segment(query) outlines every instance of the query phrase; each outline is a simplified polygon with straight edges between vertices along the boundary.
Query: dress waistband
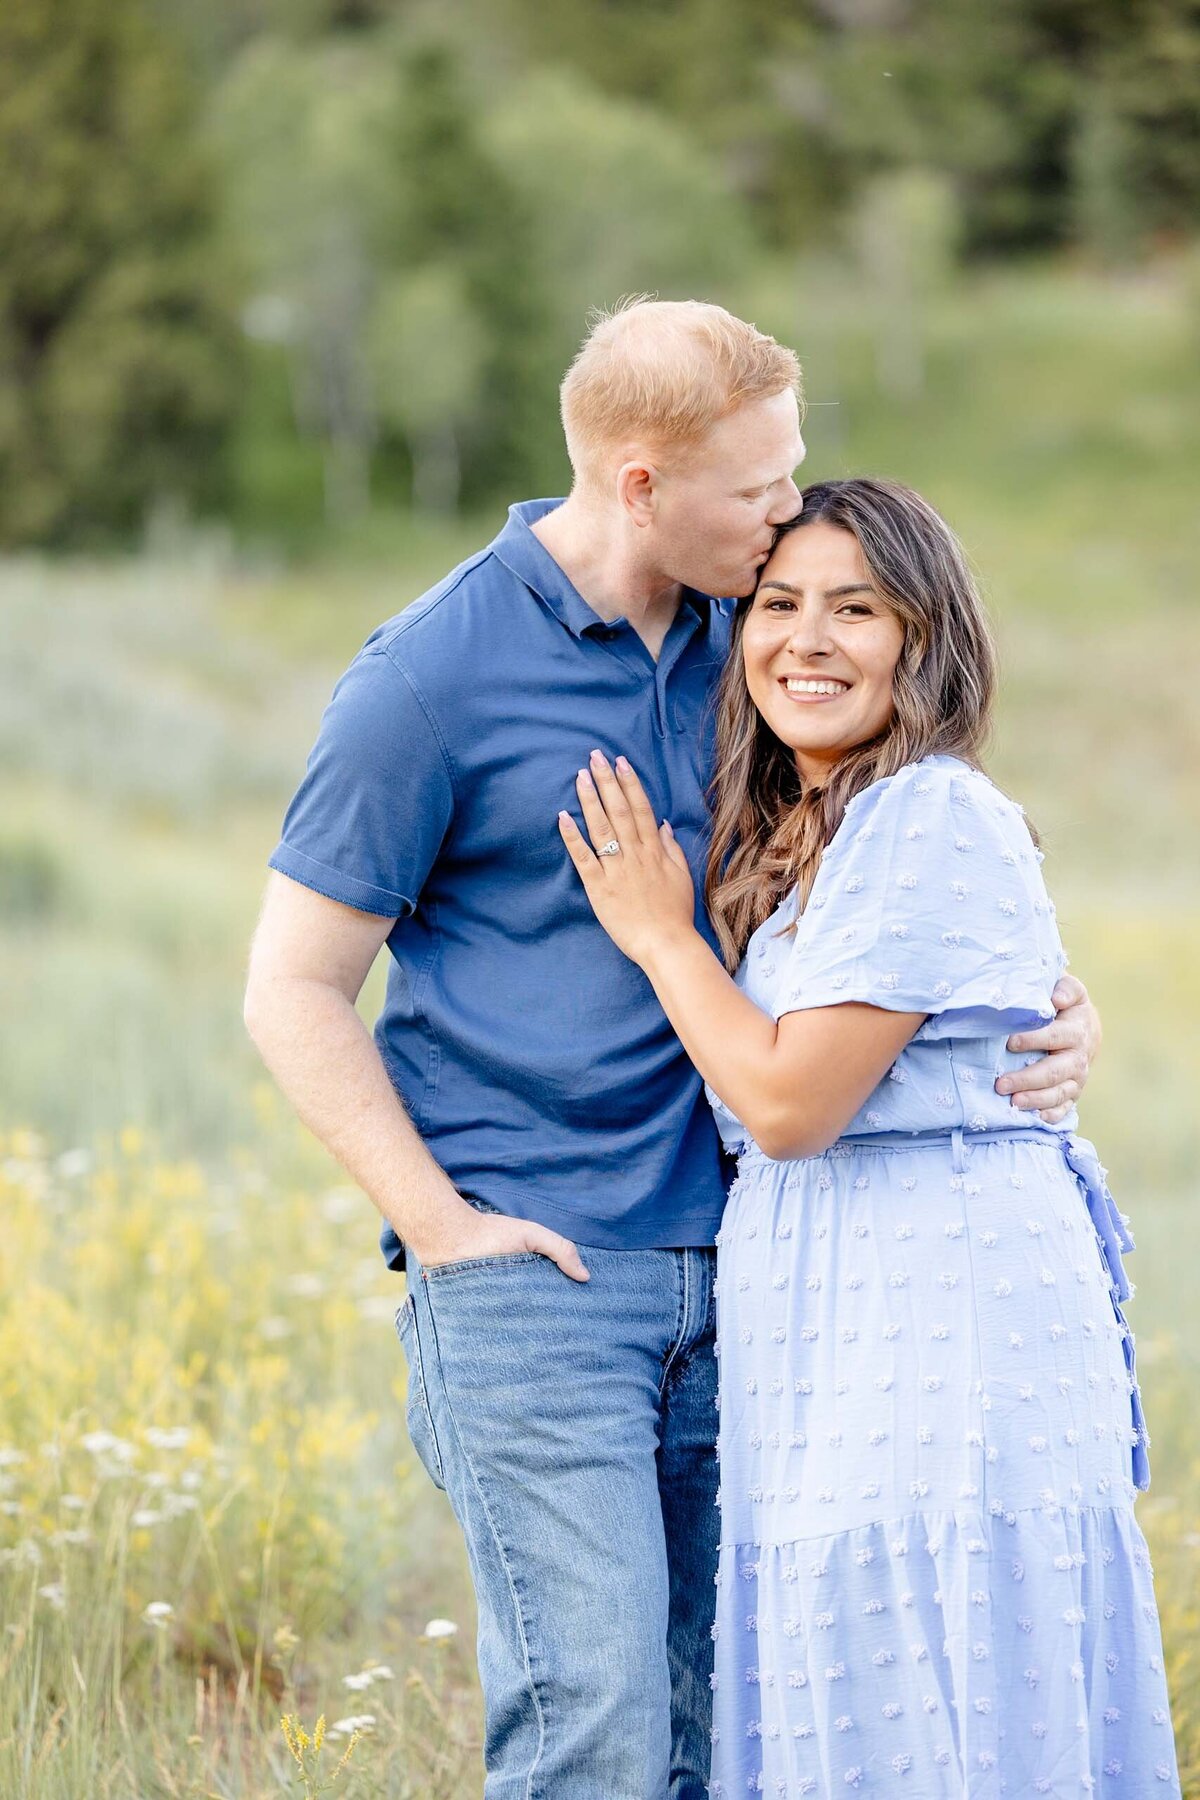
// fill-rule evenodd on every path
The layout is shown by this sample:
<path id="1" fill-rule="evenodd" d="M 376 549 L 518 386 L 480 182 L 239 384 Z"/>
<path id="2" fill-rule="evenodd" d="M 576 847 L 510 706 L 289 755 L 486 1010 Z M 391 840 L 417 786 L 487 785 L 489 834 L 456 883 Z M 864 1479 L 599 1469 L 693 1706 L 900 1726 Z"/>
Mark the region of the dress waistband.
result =
<path id="1" fill-rule="evenodd" d="M 890 1131 L 854 1135 L 838 1139 L 820 1156 L 839 1158 L 849 1157 L 862 1149 L 900 1149 L 909 1150 L 936 1149 L 943 1152 L 950 1145 L 957 1161 L 963 1149 L 980 1143 L 1041 1142 L 1059 1148 L 1070 1134 L 1032 1127 L 994 1128 L 978 1130 L 957 1127 L 942 1130 L 921 1132 Z M 747 1140 L 735 1152 L 740 1167 L 773 1161 L 754 1142 Z"/>
<path id="2" fill-rule="evenodd" d="M 1133 1292 L 1123 1265 L 1123 1254 L 1135 1248 L 1126 1217 L 1120 1212 L 1107 1185 L 1107 1174 L 1091 1141 L 1076 1134 L 1027 1127 L 966 1131 L 958 1127 L 947 1130 L 917 1133 L 887 1132 L 838 1139 L 823 1155 L 836 1159 L 850 1156 L 860 1149 L 892 1150 L 952 1149 L 955 1170 L 964 1171 L 969 1150 L 981 1143 L 1040 1143 L 1057 1149 L 1080 1185 L 1108 1277 L 1111 1301 L 1120 1334 L 1131 1393 L 1132 1479 L 1139 1490 L 1149 1487 L 1148 1436 L 1141 1396 L 1136 1376 L 1133 1336 L 1121 1307 Z M 770 1161 L 756 1145 L 750 1145 L 738 1155 L 738 1172 Z"/>

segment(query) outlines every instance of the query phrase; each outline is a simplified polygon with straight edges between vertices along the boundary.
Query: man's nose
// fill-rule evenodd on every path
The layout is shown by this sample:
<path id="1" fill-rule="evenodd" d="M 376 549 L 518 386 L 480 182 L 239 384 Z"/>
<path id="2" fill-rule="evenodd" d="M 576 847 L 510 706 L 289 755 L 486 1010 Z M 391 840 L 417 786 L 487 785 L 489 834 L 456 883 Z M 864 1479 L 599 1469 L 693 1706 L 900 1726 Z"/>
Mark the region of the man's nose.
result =
<path id="1" fill-rule="evenodd" d="M 789 478 L 786 490 L 768 515 L 768 521 L 773 527 L 781 525 L 798 517 L 802 510 L 803 503 L 800 491 L 793 479 Z"/>

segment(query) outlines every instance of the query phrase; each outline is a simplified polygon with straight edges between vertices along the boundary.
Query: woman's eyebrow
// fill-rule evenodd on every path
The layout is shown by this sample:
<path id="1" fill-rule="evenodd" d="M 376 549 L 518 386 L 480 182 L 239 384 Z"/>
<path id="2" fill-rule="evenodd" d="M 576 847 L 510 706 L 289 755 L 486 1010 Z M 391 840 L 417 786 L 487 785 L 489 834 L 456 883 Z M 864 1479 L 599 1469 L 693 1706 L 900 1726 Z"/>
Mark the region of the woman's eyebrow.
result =
<path id="1" fill-rule="evenodd" d="M 836 599 L 859 593 L 873 594 L 874 590 L 870 583 L 855 583 L 824 590 L 824 597 L 828 599 Z M 760 583 L 760 591 L 767 590 L 780 591 L 797 598 L 803 598 L 803 589 L 781 580 L 770 579 Z"/>

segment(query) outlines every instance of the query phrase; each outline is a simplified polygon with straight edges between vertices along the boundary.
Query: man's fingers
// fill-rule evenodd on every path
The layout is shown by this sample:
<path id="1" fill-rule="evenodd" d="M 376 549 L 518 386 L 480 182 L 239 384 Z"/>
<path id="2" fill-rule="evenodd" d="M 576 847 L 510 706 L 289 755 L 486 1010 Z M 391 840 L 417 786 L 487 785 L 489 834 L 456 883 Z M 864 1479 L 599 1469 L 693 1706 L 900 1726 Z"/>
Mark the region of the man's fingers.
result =
<path id="1" fill-rule="evenodd" d="M 1088 994 L 1085 986 L 1078 978 L 1070 974 L 1064 973 L 1058 979 L 1051 997 L 1052 1003 L 1058 1012 L 1087 1001 Z"/>
<path id="2" fill-rule="evenodd" d="M 537 1226 L 530 1226 L 527 1234 L 526 1247 L 554 1262 L 564 1274 L 579 1282 L 587 1282 L 590 1278 L 589 1272 L 584 1264 L 574 1243 L 549 1229 Z"/>
<path id="3" fill-rule="evenodd" d="M 1036 1093 L 1061 1081 L 1070 1080 L 1078 1082 L 1081 1086 L 1087 1074 L 1086 1063 L 1078 1051 L 1072 1049 L 1047 1056 L 1021 1069 L 1009 1071 L 999 1078 L 996 1084 L 997 1091 L 1003 1094 Z"/>
<path id="4" fill-rule="evenodd" d="M 1015 1097 L 1014 1104 L 1019 1110 L 1036 1111 L 1052 1110 L 1061 1108 L 1068 1109 L 1078 1097 L 1080 1085 L 1072 1080 L 1064 1083 Z"/>
<path id="5" fill-rule="evenodd" d="M 1044 1055 L 1077 1048 L 1080 1040 L 1078 1023 L 1068 1018 L 1058 1018 L 1049 1024 L 1036 1030 L 1014 1034 L 1007 1040 L 1007 1048 L 1014 1053 L 1040 1053 Z"/>

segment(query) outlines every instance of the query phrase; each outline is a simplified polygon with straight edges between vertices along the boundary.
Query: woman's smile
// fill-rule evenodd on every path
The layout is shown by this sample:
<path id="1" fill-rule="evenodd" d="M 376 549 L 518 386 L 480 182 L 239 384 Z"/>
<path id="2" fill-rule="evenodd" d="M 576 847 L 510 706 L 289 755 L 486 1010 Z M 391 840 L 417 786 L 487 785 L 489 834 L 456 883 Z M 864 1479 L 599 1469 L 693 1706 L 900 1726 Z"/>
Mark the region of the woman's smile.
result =
<path id="1" fill-rule="evenodd" d="M 827 678 L 808 679 L 799 677 L 786 676 L 781 678 L 780 683 L 789 698 L 801 703 L 821 702 L 838 699 L 849 691 L 850 684 L 843 681 L 833 681 Z"/>

